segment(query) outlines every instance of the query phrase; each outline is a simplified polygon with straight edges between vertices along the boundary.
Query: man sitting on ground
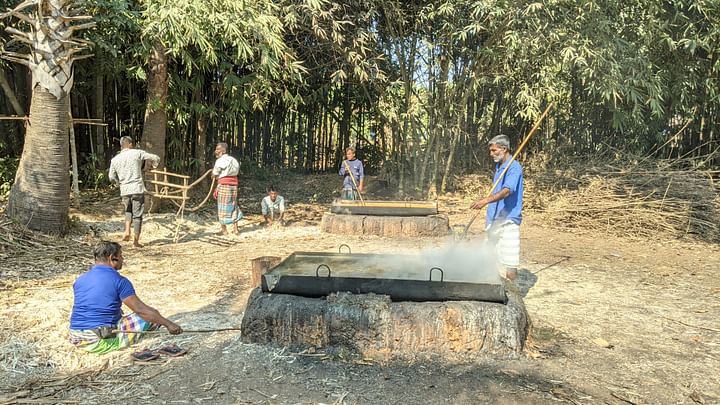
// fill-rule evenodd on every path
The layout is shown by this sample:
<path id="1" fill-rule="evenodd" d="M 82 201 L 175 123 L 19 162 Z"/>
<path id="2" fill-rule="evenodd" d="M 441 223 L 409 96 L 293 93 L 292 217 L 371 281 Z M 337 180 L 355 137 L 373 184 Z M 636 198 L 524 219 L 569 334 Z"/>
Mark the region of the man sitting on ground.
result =
<path id="1" fill-rule="evenodd" d="M 280 225 L 284 225 L 283 219 L 285 210 L 285 205 L 284 198 L 279 195 L 274 185 L 271 185 L 268 189 L 268 194 L 261 202 L 262 213 L 264 217 L 266 225 L 271 226 L 276 220 Z"/>
<path id="2" fill-rule="evenodd" d="M 182 328 L 164 317 L 155 309 L 142 302 L 136 294 L 131 282 L 118 272 L 123 266 L 122 247 L 117 242 L 102 241 L 96 245 L 94 250 L 95 264 L 90 270 L 78 277 L 73 286 L 74 294 L 74 301 L 70 323 L 70 342 L 78 348 L 91 353 L 103 354 L 130 346 L 139 340 L 144 335 L 137 333 L 115 332 L 118 331 L 142 331 L 153 330 L 163 326 L 172 334 L 179 334 L 183 332 Z M 123 316 L 121 305 L 125 305 L 135 313 Z"/>

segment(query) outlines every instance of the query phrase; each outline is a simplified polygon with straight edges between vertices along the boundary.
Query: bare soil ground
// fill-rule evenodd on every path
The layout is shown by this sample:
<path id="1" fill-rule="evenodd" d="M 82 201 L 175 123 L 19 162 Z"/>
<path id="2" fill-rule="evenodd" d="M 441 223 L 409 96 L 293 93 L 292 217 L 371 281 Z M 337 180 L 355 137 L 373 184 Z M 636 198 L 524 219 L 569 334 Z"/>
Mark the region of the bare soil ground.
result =
<path id="1" fill-rule="evenodd" d="M 76 352 L 66 342 L 74 279 L 90 266 L 90 244 L 99 237 L 120 240 L 122 227 L 115 200 L 104 199 L 73 214 L 77 217 L 73 233 L 58 247 L 20 252 L 0 264 L 0 403 L 169 403 L 253 404 L 498 403 L 554 403 L 559 401 L 577 404 L 720 403 L 720 247 L 702 242 L 624 238 L 594 233 L 573 233 L 544 226 L 541 216 L 529 212 L 522 228 L 522 268 L 519 281 L 534 327 L 525 353 L 518 358 L 497 359 L 462 365 L 434 363 L 412 364 L 379 363 L 287 348 L 241 344 L 239 331 L 173 336 L 160 334 L 142 342 L 139 347 L 156 347 L 171 341 L 189 350 L 186 356 L 144 366 L 132 364 L 127 350 L 100 357 Z M 255 195 L 242 203 L 247 215 L 239 236 L 217 236 L 212 207 L 186 217 L 180 229 L 181 241 L 172 243 L 176 223 L 173 214 L 150 214 L 145 223 L 142 249 L 126 248 L 124 274 L 132 280 L 139 296 L 187 329 L 239 327 L 249 292 L 251 258 L 268 255 L 285 257 L 294 251 L 335 251 L 342 242 L 350 245 L 354 252 L 413 252 L 450 243 L 452 238 L 394 238 L 343 236 L 321 233 L 318 225 L 328 197 L 306 191 L 305 195 L 293 204 L 290 225 L 284 228 L 260 228 Z M 441 198 L 441 208 L 450 215 L 451 224 L 467 223 L 469 201 L 456 194 Z M 470 237 L 481 239 L 480 226 L 476 226 Z M 324 183 L 323 176 L 308 181 Z"/>

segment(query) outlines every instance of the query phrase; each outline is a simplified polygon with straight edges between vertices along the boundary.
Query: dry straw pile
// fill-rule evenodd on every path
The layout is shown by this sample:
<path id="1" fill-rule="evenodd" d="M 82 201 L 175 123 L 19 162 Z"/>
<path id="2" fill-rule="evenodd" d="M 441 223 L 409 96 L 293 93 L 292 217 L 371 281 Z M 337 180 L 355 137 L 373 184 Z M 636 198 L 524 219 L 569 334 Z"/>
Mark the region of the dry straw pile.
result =
<path id="1" fill-rule="evenodd" d="M 676 238 L 687 237 L 713 242 L 720 241 L 720 170 L 705 167 L 710 157 L 656 160 L 647 158 L 634 158 L 613 153 L 607 153 L 592 157 L 577 157 L 561 159 L 536 158 L 526 163 L 526 208 L 538 212 L 541 218 L 556 226 L 604 232 L 614 235 L 652 237 L 660 236 Z"/>

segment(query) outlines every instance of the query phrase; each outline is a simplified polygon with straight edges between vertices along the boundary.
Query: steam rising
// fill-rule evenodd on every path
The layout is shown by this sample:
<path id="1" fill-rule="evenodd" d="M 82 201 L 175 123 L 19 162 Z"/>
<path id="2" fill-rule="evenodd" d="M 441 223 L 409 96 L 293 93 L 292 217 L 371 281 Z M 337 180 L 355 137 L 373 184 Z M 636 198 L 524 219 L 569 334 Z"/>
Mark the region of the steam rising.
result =
<path id="1" fill-rule="evenodd" d="M 484 284 L 502 284 L 497 268 L 497 263 L 492 249 L 483 242 L 473 241 L 449 243 L 439 248 L 428 249 L 417 253 L 377 254 L 358 253 L 342 255 L 332 255 L 308 252 L 296 252 L 293 256 L 274 268 L 272 272 L 278 275 L 299 275 L 325 277 L 351 277 L 437 281 L 458 282 Z M 441 270 L 431 270 L 437 267 Z"/>
<path id="2" fill-rule="evenodd" d="M 445 281 L 497 284 L 501 282 L 493 249 L 483 242 L 475 241 L 471 242 L 462 242 L 450 243 L 439 248 L 421 252 L 418 259 L 424 263 L 426 268 L 438 267 L 443 270 Z M 435 279 L 435 273 L 432 278 Z"/>

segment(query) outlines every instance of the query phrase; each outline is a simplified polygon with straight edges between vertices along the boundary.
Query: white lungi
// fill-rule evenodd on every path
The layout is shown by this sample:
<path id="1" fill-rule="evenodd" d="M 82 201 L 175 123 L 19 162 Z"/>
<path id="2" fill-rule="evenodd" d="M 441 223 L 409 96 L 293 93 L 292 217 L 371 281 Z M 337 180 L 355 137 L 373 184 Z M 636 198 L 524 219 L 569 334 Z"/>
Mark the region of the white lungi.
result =
<path id="1" fill-rule="evenodd" d="M 494 224 L 487 229 L 487 239 L 495 248 L 497 258 L 501 265 L 512 268 L 518 267 L 520 263 L 520 226 L 509 220 L 499 224 Z"/>

